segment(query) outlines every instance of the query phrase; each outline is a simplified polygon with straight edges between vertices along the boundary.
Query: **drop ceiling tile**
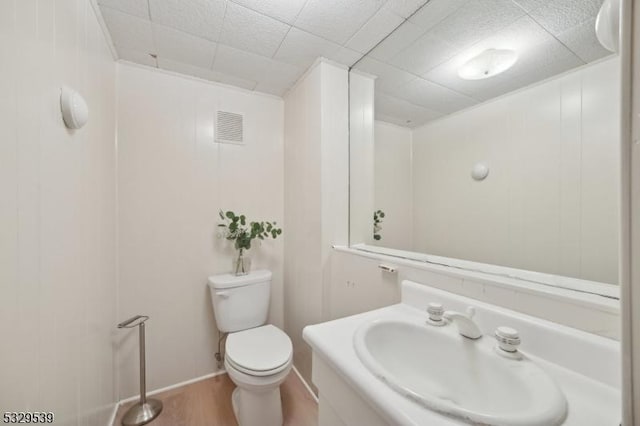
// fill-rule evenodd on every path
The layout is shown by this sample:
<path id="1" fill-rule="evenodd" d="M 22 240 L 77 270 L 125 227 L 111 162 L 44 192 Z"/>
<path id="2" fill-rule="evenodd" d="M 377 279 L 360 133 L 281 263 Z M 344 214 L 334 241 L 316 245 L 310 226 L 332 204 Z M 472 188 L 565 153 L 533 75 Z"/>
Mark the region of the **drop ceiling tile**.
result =
<path id="1" fill-rule="evenodd" d="M 276 60 L 298 66 L 305 69 L 311 65 L 319 56 L 327 57 L 335 53 L 340 49 L 340 45 L 293 27 L 286 36 L 284 40 L 273 58 Z"/>
<path id="2" fill-rule="evenodd" d="M 434 116 L 432 112 L 427 110 L 421 112 L 410 118 L 409 123 L 406 125 L 411 128 L 416 128 L 434 120 L 442 117 L 438 116 Z"/>
<path id="3" fill-rule="evenodd" d="M 158 68 L 169 71 L 175 72 L 181 74 L 192 76 L 203 79 L 210 80 L 214 80 L 210 77 L 213 75 L 213 71 L 210 69 L 198 67 L 180 62 L 177 62 L 169 59 L 158 57 Z"/>
<path id="4" fill-rule="evenodd" d="M 421 75 L 452 57 L 457 52 L 457 48 L 441 40 L 434 37 L 427 33 L 421 37 L 391 60 L 390 63 L 398 68 L 402 69 L 417 75 Z"/>
<path id="5" fill-rule="evenodd" d="M 425 33 L 424 29 L 406 20 L 399 28 L 392 33 L 369 53 L 370 56 L 381 61 L 388 62 L 400 52 L 408 47 Z"/>
<path id="6" fill-rule="evenodd" d="M 338 50 L 331 54 L 325 56 L 326 58 L 334 61 L 344 65 L 350 67 L 358 61 L 364 55 L 360 53 L 352 50 L 345 47 L 340 47 Z"/>
<path id="7" fill-rule="evenodd" d="M 377 11 L 385 2 L 385 0 L 308 0 L 295 21 L 294 26 L 326 39 L 342 45 L 348 41 Z"/>
<path id="8" fill-rule="evenodd" d="M 416 121 L 420 121 L 420 123 L 438 118 L 443 116 L 443 114 L 428 109 L 411 103 L 405 100 L 401 99 L 382 93 L 376 92 L 375 97 L 375 112 L 384 116 L 392 117 L 403 118 L 405 126 L 411 126 Z"/>
<path id="9" fill-rule="evenodd" d="M 101 12 L 107 26 L 113 42 L 115 46 L 139 51 L 140 52 L 155 52 L 154 46 L 152 28 L 151 22 L 107 7 L 102 7 Z"/>
<path id="10" fill-rule="evenodd" d="M 148 2 L 147 0 L 97 0 L 100 7 L 104 6 L 145 19 L 150 19 L 149 11 Z"/>
<path id="11" fill-rule="evenodd" d="M 407 123 L 407 118 L 396 115 L 392 116 L 383 114 L 377 111 L 375 111 L 375 120 L 393 124 L 404 127 L 410 127 Z"/>
<path id="12" fill-rule="evenodd" d="M 231 0 L 235 3 L 249 8 L 270 17 L 288 23 L 292 24 L 307 0 L 288 0 L 284 1 L 264 0 Z"/>
<path id="13" fill-rule="evenodd" d="M 553 41 L 553 36 L 550 34 L 529 16 L 525 15 L 509 25 L 494 33 L 490 36 L 481 40 L 465 51 L 475 54 L 490 48 L 509 49 L 514 50 L 520 55 L 526 54 L 527 50 L 533 46 L 549 41 Z"/>
<path id="14" fill-rule="evenodd" d="M 269 58 L 220 44 L 217 50 L 213 66 L 213 71 L 220 72 L 229 75 L 238 77 L 242 79 L 254 81 L 259 81 L 270 67 L 272 62 Z"/>
<path id="15" fill-rule="evenodd" d="M 409 18 L 409 17 L 421 7 L 429 1 L 427 0 L 388 0 L 383 8 L 405 19 Z"/>
<path id="16" fill-rule="evenodd" d="M 534 47 L 530 52 L 519 61 L 519 67 L 514 67 L 514 75 L 513 79 L 519 82 L 521 87 L 533 84 L 544 80 L 577 67 L 584 65 L 584 62 L 565 46 L 561 43 L 553 39 Z"/>
<path id="17" fill-rule="evenodd" d="M 268 93 L 277 96 L 284 97 L 287 92 L 294 84 L 288 85 L 284 85 L 276 83 L 273 83 L 267 80 L 257 83 L 255 90 L 259 92 Z"/>
<path id="18" fill-rule="evenodd" d="M 229 2 L 227 8 L 222 31 L 220 38 L 220 42 L 239 49 L 248 51 L 269 57 L 273 56 L 287 33 L 291 27 L 288 25 L 242 6 Z"/>
<path id="19" fill-rule="evenodd" d="M 225 10 L 225 0 L 149 0 L 151 20 L 155 23 L 167 26 L 213 41 L 218 41 L 223 21 Z"/>
<path id="20" fill-rule="evenodd" d="M 392 92 L 400 86 L 416 78 L 414 75 L 385 63 L 376 60 L 369 57 L 365 57 L 353 68 L 367 73 L 377 77 L 375 83 L 376 89 L 387 93 Z"/>
<path id="21" fill-rule="evenodd" d="M 272 61 L 272 65 L 263 78 L 258 83 L 255 90 L 276 95 L 277 96 L 283 96 L 290 88 L 294 86 L 297 81 L 304 72 L 303 69 L 287 64 L 280 62 Z"/>
<path id="22" fill-rule="evenodd" d="M 157 67 L 157 63 L 156 59 L 148 53 L 125 48 L 121 47 L 117 47 L 116 50 L 117 50 L 118 58 L 124 60 L 136 63 L 153 67 Z"/>
<path id="23" fill-rule="evenodd" d="M 459 48 L 464 48 L 475 43 L 491 35 L 514 22 L 525 14 L 523 10 L 510 0 L 469 0 L 465 5 L 441 21 L 428 33 Z"/>
<path id="24" fill-rule="evenodd" d="M 174 61 L 168 59 L 158 58 L 158 67 L 162 69 L 203 79 L 244 88 L 252 91 L 256 85 L 255 81 L 246 80 L 233 76 L 213 71 L 210 69 L 198 67 Z"/>
<path id="25" fill-rule="evenodd" d="M 530 12 L 539 7 L 540 7 L 553 0 L 513 0 L 516 4 L 523 8 L 525 11 Z"/>
<path id="26" fill-rule="evenodd" d="M 555 36 L 584 22 L 596 17 L 603 0 L 556 0 L 547 2 L 530 12 L 530 15 L 541 25 Z"/>
<path id="27" fill-rule="evenodd" d="M 462 7 L 466 3 L 470 0 L 431 0 L 408 20 L 421 27 L 425 31 L 429 30 L 453 13 Z"/>
<path id="28" fill-rule="evenodd" d="M 364 24 L 352 38 L 346 43 L 346 47 L 361 53 L 366 53 L 375 46 L 387 36 L 397 27 L 403 22 L 403 18 L 382 8 L 368 21 Z"/>
<path id="29" fill-rule="evenodd" d="M 216 82 L 233 86 L 244 88 L 250 90 L 255 90 L 257 83 L 249 80 L 242 79 L 236 76 L 226 74 L 214 71 L 211 71 L 211 79 Z"/>
<path id="30" fill-rule="evenodd" d="M 396 92 L 396 96 L 417 105 L 445 114 L 452 113 L 469 107 L 478 103 L 476 100 L 429 81 L 417 77 L 416 79 L 400 87 Z"/>
<path id="31" fill-rule="evenodd" d="M 226 74 L 214 71 L 211 71 L 211 80 L 220 83 L 237 87 L 244 88 L 250 90 L 255 90 L 257 83 L 252 81 L 243 79 L 236 76 Z"/>
<path id="32" fill-rule="evenodd" d="M 597 39 L 595 31 L 595 19 L 591 19 L 560 34 L 557 37 L 560 41 L 577 55 L 581 59 L 585 62 L 591 62 L 612 54 L 612 53 L 603 47 Z"/>
<path id="33" fill-rule="evenodd" d="M 258 92 L 266 93 L 280 97 L 282 97 L 287 93 L 287 88 L 283 88 L 277 85 L 271 85 L 266 82 L 262 82 L 257 84 L 254 90 Z"/>
<path id="34" fill-rule="evenodd" d="M 216 43 L 171 28 L 156 24 L 153 24 L 153 29 L 156 46 L 156 52 L 159 58 L 167 59 L 202 68 L 211 68 L 216 50 Z"/>

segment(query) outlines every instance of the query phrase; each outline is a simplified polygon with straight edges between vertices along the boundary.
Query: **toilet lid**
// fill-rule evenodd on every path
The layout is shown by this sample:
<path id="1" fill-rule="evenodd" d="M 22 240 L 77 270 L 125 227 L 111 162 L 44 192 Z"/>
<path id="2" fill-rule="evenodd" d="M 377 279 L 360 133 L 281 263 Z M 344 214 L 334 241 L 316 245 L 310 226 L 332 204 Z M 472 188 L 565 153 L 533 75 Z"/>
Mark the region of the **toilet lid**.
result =
<path id="1" fill-rule="evenodd" d="M 276 369 L 288 362 L 291 357 L 292 351 L 292 346 L 290 338 L 282 331 L 273 325 L 267 325 L 230 334 L 227 339 L 225 347 L 226 349 L 226 356 L 235 364 L 246 369 L 254 371 L 267 371 Z"/>

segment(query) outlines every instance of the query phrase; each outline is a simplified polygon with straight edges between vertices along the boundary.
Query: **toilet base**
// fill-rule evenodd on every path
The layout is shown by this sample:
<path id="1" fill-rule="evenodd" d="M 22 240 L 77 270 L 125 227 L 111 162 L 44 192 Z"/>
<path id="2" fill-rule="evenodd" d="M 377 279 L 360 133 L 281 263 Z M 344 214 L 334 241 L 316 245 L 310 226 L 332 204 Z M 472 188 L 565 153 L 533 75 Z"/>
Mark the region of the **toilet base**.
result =
<path id="1" fill-rule="evenodd" d="M 254 392 L 238 387 L 236 387 L 232 394 L 232 404 L 234 413 L 239 426 L 282 426 L 283 422 L 282 408 L 279 385 L 267 391 L 259 392 Z"/>

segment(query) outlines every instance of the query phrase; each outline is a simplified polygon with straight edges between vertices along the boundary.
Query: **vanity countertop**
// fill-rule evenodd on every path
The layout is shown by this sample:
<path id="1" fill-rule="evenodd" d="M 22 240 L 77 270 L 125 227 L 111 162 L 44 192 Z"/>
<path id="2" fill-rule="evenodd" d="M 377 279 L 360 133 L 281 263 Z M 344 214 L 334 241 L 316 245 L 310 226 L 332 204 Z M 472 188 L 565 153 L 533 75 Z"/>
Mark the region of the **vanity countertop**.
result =
<path id="1" fill-rule="evenodd" d="M 376 320 L 399 320 L 423 323 L 427 314 L 405 302 L 360 314 L 306 327 L 303 332 L 304 340 L 313 347 L 314 355 L 318 356 L 332 368 L 368 403 L 390 424 L 399 425 L 459 425 L 468 424 L 461 420 L 434 412 L 412 401 L 386 385 L 376 377 L 362 364 L 355 351 L 353 341 L 355 332 L 362 324 Z M 594 372 L 598 367 L 599 359 L 593 359 L 594 376 L 585 373 L 584 369 L 580 372 L 574 371 L 565 362 L 555 363 L 528 352 L 525 340 L 522 351 L 551 376 L 561 388 L 568 402 L 568 415 L 563 425 L 568 426 L 588 426 L 617 425 L 620 421 L 621 400 L 620 391 L 611 383 L 603 383 Z M 586 341 L 592 341 L 593 336 L 576 330 L 577 336 L 584 335 Z M 605 340 L 597 343 L 606 347 L 617 343 Z M 594 355 L 582 352 L 581 357 L 586 358 Z M 527 317 L 514 313 L 520 317 Z"/>

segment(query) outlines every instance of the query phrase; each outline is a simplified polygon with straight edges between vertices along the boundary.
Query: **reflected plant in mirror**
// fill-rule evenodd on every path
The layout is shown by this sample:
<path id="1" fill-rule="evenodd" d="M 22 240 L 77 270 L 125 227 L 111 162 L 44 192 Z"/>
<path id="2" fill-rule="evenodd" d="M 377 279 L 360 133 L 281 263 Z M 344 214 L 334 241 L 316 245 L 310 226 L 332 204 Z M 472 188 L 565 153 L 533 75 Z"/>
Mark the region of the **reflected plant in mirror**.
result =
<path id="1" fill-rule="evenodd" d="M 561 11 L 553 1 L 495 0 L 426 0 L 395 29 L 393 33 L 372 48 L 352 66 L 350 76 L 350 156 L 351 166 L 350 245 L 355 248 L 526 280 L 618 299 L 618 267 L 620 166 L 621 64 L 614 41 L 617 35 L 616 12 L 602 18 L 603 0 L 566 0 Z M 469 165 L 480 161 L 491 166 L 491 178 L 478 185 L 469 178 Z M 380 210 L 385 211 L 384 239 L 380 233 Z M 374 231 L 371 235 L 371 211 L 374 215 Z"/>
<path id="2" fill-rule="evenodd" d="M 382 239 L 382 235 L 381 237 L 380 232 L 382 229 L 382 225 L 381 227 L 382 220 L 385 216 L 385 213 L 381 210 L 376 210 L 373 215 L 373 236 L 374 240 L 378 241 Z"/>
<path id="3" fill-rule="evenodd" d="M 252 241 L 256 239 L 263 240 L 266 238 L 271 238 L 275 239 L 282 234 L 282 229 L 275 226 L 278 223 L 265 221 L 257 222 L 248 222 L 245 215 L 238 215 L 231 211 L 225 211 L 219 210 L 220 219 L 224 222 L 217 226 L 223 229 L 223 237 L 230 241 L 234 241 L 234 247 L 238 251 L 238 255 L 234 262 L 234 271 L 235 275 L 245 275 L 249 273 L 250 269 L 250 258 L 245 256 L 245 251 L 251 249 Z"/>

